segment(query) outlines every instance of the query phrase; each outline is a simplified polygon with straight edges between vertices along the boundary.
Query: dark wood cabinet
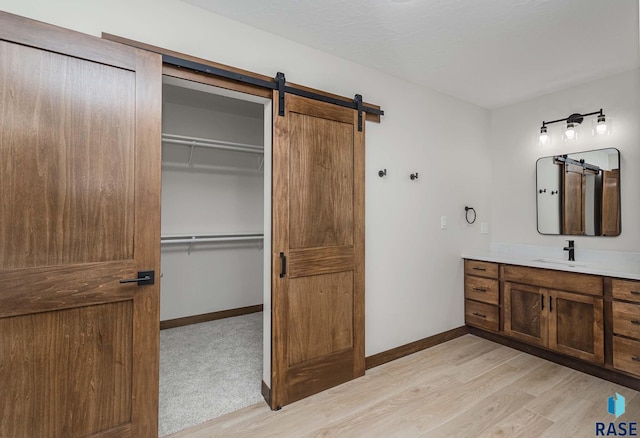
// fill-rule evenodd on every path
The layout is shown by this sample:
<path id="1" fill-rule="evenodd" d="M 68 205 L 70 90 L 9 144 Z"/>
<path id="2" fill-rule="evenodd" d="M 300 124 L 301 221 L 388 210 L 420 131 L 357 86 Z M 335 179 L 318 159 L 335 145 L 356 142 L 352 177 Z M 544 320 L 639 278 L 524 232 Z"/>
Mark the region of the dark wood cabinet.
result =
<path id="1" fill-rule="evenodd" d="M 598 364 L 604 364 L 604 345 L 603 302 L 602 298 L 507 282 L 504 287 L 504 330 L 505 334 L 523 341 Z"/>
<path id="2" fill-rule="evenodd" d="M 545 298 L 544 289 L 538 287 L 506 282 L 504 286 L 504 299 L 503 303 L 504 313 L 504 330 L 505 334 L 529 343 L 544 347 L 548 347 L 548 319 L 545 307 Z"/>
<path id="3" fill-rule="evenodd" d="M 505 266 L 502 271 L 505 282 L 503 302 L 505 323 L 504 328 L 505 334 L 526 342 L 584 360 L 602 365 L 604 361 L 603 291 L 602 278 L 597 276 L 542 269 L 513 266 Z"/>
<path id="4" fill-rule="evenodd" d="M 473 333 L 620 384 L 640 389 L 640 281 L 573 272 L 475 260 L 465 260 L 465 321 Z"/>
<path id="5" fill-rule="evenodd" d="M 465 260 L 465 320 L 466 324 L 487 330 L 498 332 L 500 327 L 499 297 L 498 264 L 494 263 L 470 260 Z"/>
<path id="6" fill-rule="evenodd" d="M 640 281 L 635 281 L 616 279 L 611 279 L 611 289 L 612 301 L 611 305 L 612 335 L 612 364 L 615 369 L 638 376 L 640 376 Z"/>
<path id="7" fill-rule="evenodd" d="M 520 341 L 600 365 L 604 365 L 605 341 L 603 298 L 603 278 L 599 276 L 561 271 L 467 260 L 465 264 L 465 320 L 468 325 L 497 332 Z M 638 339 L 640 342 L 640 325 L 638 325 Z M 502 329 L 499 324 L 501 315 L 503 323 Z M 632 328 L 626 327 L 626 334 L 636 326 Z"/>
<path id="8" fill-rule="evenodd" d="M 548 299 L 547 314 L 549 330 L 549 336 L 548 347 L 553 350 L 588 361 L 604 365 L 604 335 L 603 312 L 603 299 L 598 297 L 552 290 L 547 291 Z"/>

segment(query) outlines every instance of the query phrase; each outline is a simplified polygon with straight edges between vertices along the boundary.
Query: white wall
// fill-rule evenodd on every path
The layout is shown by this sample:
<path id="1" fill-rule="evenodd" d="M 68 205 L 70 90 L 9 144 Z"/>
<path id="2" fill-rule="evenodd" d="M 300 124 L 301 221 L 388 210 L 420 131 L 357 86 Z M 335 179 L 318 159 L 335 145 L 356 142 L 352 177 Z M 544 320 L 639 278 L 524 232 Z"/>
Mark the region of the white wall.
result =
<path id="1" fill-rule="evenodd" d="M 546 234 L 556 234 L 560 232 L 560 197 L 559 192 L 561 180 L 560 175 L 560 169 L 558 165 L 554 163 L 553 158 L 546 157 L 536 162 L 537 185 L 535 189 L 537 198 L 537 228 L 539 232 Z M 542 194 L 539 190 L 543 190 Z"/>
<path id="2" fill-rule="evenodd" d="M 535 163 L 539 157 L 612 147 L 619 149 L 621 158 L 621 176 L 622 234 L 617 237 L 572 237 L 576 242 L 576 253 L 579 258 L 580 248 L 601 250 L 640 251 L 640 203 L 638 199 L 640 150 L 640 70 L 634 70 L 547 95 L 515 105 L 491 111 L 491 145 L 492 177 L 491 184 L 492 202 L 493 242 L 553 246 L 562 247 L 566 236 L 544 236 L 537 233 L 536 226 L 536 206 Z M 552 144 L 544 147 L 537 145 L 536 140 L 542 121 L 563 118 L 575 112 L 584 113 L 597 111 L 601 108 L 613 119 L 613 133 L 603 138 L 591 136 L 591 118 L 586 118 L 580 129 L 580 137 L 576 143 L 564 143 L 560 138 L 561 123 L 549 125 L 549 132 L 554 138 Z"/>
<path id="3" fill-rule="evenodd" d="M 289 81 L 348 96 L 361 93 L 367 101 L 381 105 L 386 113 L 380 125 L 367 123 L 366 192 L 366 356 L 460 326 L 464 324 L 462 250 L 488 249 L 491 234 L 480 235 L 480 222 L 488 222 L 490 218 L 489 186 L 490 182 L 488 143 L 489 111 L 382 73 L 220 17 L 175 0 L 144 1 L 140 0 L 71 0 L 50 2 L 39 0 L 0 0 L 0 9 L 95 35 L 107 32 L 272 76 L 278 71 L 285 72 Z M 464 205 L 472 205 L 478 213 L 478 221 L 472 227 L 464 221 Z M 440 215 L 448 215 L 448 230 L 440 230 Z M 379 179 L 377 171 L 387 167 L 389 176 Z M 413 182 L 408 179 L 411 172 L 419 172 L 419 179 Z"/>

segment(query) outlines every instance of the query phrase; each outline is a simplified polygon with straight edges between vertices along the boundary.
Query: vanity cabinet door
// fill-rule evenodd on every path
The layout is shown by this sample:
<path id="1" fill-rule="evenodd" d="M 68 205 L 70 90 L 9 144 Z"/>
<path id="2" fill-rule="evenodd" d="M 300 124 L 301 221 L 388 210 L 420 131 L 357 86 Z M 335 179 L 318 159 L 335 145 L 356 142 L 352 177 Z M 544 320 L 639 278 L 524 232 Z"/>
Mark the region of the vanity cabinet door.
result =
<path id="1" fill-rule="evenodd" d="M 546 316 L 547 311 L 545 302 L 546 290 L 538 287 L 518 284 L 505 281 L 504 286 L 504 330 L 505 334 L 529 343 L 545 347 L 548 345 L 548 320 Z"/>
<path id="2" fill-rule="evenodd" d="M 551 290 L 546 294 L 549 296 L 547 305 L 549 324 L 549 348 L 568 355 L 599 364 L 604 364 L 604 335 L 603 312 L 603 302 L 602 298 Z"/>

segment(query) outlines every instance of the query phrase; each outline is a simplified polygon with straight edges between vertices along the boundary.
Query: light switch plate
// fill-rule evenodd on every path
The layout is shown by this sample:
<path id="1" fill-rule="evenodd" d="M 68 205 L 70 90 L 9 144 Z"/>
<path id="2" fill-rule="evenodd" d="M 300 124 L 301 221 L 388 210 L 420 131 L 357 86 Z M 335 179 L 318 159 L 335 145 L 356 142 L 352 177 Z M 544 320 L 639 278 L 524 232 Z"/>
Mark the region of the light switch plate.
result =
<path id="1" fill-rule="evenodd" d="M 480 229 L 481 234 L 488 234 L 488 223 L 486 222 L 481 222 L 481 231 Z"/>
<path id="2" fill-rule="evenodd" d="M 447 216 L 441 216 L 441 229 L 447 229 Z"/>

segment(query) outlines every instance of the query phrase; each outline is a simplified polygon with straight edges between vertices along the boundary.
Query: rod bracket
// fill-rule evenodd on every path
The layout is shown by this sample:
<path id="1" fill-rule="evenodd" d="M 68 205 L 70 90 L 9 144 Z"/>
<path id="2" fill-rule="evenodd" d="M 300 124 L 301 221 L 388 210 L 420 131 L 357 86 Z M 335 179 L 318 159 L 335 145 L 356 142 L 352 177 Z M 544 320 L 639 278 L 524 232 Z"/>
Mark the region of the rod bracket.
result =
<path id="1" fill-rule="evenodd" d="M 362 95 L 358 94 L 357 93 L 354 97 L 354 104 L 355 104 L 358 115 L 358 131 L 361 132 L 363 128 L 362 124 L 363 122 L 363 100 Z"/>
<path id="2" fill-rule="evenodd" d="M 279 116 L 285 116 L 285 83 L 286 81 L 285 74 L 281 72 L 278 72 L 275 77 L 277 87 L 278 95 L 278 112 Z"/>

